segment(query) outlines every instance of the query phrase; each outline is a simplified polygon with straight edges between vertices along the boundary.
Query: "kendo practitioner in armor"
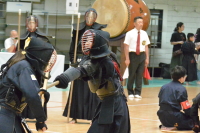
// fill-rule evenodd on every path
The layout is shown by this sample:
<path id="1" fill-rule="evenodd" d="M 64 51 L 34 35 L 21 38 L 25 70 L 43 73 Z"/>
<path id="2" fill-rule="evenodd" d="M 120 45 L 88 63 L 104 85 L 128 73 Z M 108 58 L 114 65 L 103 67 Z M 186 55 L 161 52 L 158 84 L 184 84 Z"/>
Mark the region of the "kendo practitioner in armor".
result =
<path id="1" fill-rule="evenodd" d="M 130 122 L 128 109 L 127 104 L 127 100 L 124 94 L 123 88 L 120 81 L 121 77 L 119 71 L 119 66 L 116 59 L 111 53 L 109 49 L 108 41 L 110 36 L 108 32 L 103 31 L 99 30 L 90 29 L 85 31 L 81 39 L 82 50 L 84 55 L 88 55 L 87 60 L 84 60 L 83 64 L 79 67 L 72 67 L 68 68 L 65 72 L 60 75 L 56 77 L 54 81 L 59 81 L 59 84 L 55 87 L 62 88 L 66 88 L 69 82 L 79 78 L 89 82 L 88 83 L 91 93 L 96 93 L 101 100 L 96 110 L 95 115 L 92 121 L 91 127 L 89 128 L 88 133 L 130 133 Z"/>
<path id="2" fill-rule="evenodd" d="M 39 96 L 39 92 L 44 94 L 45 101 L 49 99 L 49 94 L 43 89 L 41 89 L 38 81 L 38 77 L 40 78 L 42 75 L 45 79 L 50 77 L 45 77 L 43 71 L 48 69 L 48 71 L 53 67 L 47 64 L 53 64 L 56 62 L 48 62 L 54 57 L 55 59 L 56 55 L 54 53 L 54 49 L 52 45 L 43 41 L 39 40 L 35 38 L 27 38 L 26 45 L 23 51 L 17 51 L 6 63 L 1 66 L 0 75 L 0 133 L 25 133 L 25 130 L 26 129 L 26 133 L 31 133 L 30 129 L 26 125 L 23 118 L 23 126 L 27 127 L 25 129 L 22 126 L 21 119 L 21 113 L 28 103 L 30 109 L 34 115 L 36 119 L 36 129 L 44 131 L 47 130 L 47 125 L 44 123 L 47 119 Z"/>
<path id="3" fill-rule="evenodd" d="M 74 81 L 73 91 L 72 95 L 72 99 L 70 111 L 70 117 L 73 119 L 69 122 L 72 123 L 77 123 L 77 119 L 83 119 L 92 120 L 92 119 L 94 115 L 95 109 L 97 106 L 99 102 L 99 99 L 96 94 L 90 92 L 89 90 L 88 83 L 81 79 L 78 79 Z M 85 57 L 87 60 L 87 55 L 83 55 L 81 47 L 81 43 L 80 40 L 84 32 L 88 29 L 94 29 L 101 30 L 101 29 L 106 27 L 106 25 L 103 25 L 96 22 L 95 21 L 97 17 L 97 13 L 95 9 L 91 8 L 89 8 L 85 13 L 85 21 L 79 24 L 78 36 L 78 40 L 77 53 L 76 63 L 74 63 L 74 53 L 76 36 L 77 28 L 77 24 L 73 24 L 73 31 L 72 33 L 73 35 L 70 47 L 69 55 L 70 57 L 71 66 L 76 67 L 79 65 L 83 65 L 80 62 L 80 60 L 84 60 Z M 63 113 L 63 116 L 67 116 L 68 115 L 68 111 L 69 97 L 65 108 L 65 109 Z"/>
<path id="4" fill-rule="evenodd" d="M 158 97 L 159 97 L 159 104 L 160 108 L 157 113 L 157 114 L 162 125 L 160 126 L 161 130 L 165 131 L 178 130 L 192 130 L 192 129 L 194 125 L 193 121 L 191 117 L 191 107 L 188 100 L 188 97 L 186 88 L 182 85 L 187 77 L 185 68 L 181 66 L 177 66 L 171 70 L 171 76 L 173 80 L 169 83 L 161 87 Z M 183 110 L 184 112 L 184 113 L 182 112 Z"/>
<path id="5" fill-rule="evenodd" d="M 26 22 L 26 27 L 27 31 L 23 34 L 20 36 L 20 49 L 23 49 L 24 47 L 25 41 L 28 37 L 37 38 L 49 43 L 50 43 L 50 42 L 46 34 L 39 31 L 38 26 L 38 18 L 36 16 L 32 15 L 31 15 L 27 17 Z"/>
<path id="6" fill-rule="evenodd" d="M 20 36 L 20 49 L 24 49 L 25 41 L 28 37 L 36 38 L 42 40 L 42 41 L 50 43 L 50 42 L 46 35 L 38 30 L 38 20 L 36 16 L 32 15 L 31 15 L 27 17 L 26 22 L 26 26 L 27 30 L 25 34 L 24 32 L 24 34 Z M 33 119 L 35 118 L 31 111 L 30 112 L 29 106 L 26 106 L 26 107 L 23 112 L 22 115 L 25 118 Z M 38 78 L 38 82 L 40 82 L 40 87 L 42 87 L 42 84 L 44 80 L 42 77 L 39 80 Z"/>

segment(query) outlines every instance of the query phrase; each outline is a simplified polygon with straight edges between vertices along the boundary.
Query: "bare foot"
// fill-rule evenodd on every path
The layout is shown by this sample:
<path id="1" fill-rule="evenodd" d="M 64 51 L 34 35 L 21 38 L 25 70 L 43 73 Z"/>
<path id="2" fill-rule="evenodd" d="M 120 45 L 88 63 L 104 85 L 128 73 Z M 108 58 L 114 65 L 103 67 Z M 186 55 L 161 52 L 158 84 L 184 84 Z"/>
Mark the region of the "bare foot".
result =
<path id="1" fill-rule="evenodd" d="M 73 119 L 68 123 L 73 124 L 77 123 L 77 120 L 75 119 Z"/>
<path id="2" fill-rule="evenodd" d="M 197 81 L 197 84 L 200 85 L 200 81 Z"/>
<path id="3" fill-rule="evenodd" d="M 165 132 L 166 131 L 170 132 L 171 131 L 177 130 L 177 128 L 175 127 L 166 127 L 162 125 L 161 127 L 161 131 Z"/>

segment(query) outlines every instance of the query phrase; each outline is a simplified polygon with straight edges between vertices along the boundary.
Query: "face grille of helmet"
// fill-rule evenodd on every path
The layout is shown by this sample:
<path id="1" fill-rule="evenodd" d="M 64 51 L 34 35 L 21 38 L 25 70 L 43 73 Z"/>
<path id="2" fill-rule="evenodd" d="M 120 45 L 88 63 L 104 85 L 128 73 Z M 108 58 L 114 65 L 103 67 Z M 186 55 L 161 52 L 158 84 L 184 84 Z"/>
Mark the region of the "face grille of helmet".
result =
<path id="1" fill-rule="evenodd" d="M 95 33 L 90 30 L 88 30 L 82 35 L 81 42 L 82 46 L 82 50 L 85 55 L 89 55 L 90 54 L 90 50 L 92 47 L 94 43 Z"/>

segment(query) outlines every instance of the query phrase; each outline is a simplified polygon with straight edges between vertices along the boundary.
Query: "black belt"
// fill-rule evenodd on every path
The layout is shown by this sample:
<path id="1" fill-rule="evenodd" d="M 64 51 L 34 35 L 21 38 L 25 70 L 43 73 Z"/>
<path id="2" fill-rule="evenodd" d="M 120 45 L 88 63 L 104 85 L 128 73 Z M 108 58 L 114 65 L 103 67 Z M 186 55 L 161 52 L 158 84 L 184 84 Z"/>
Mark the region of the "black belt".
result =
<path id="1" fill-rule="evenodd" d="M 130 52 L 137 53 L 134 51 L 128 51 Z M 144 51 L 139 52 L 142 53 L 146 51 Z"/>
<path id="2" fill-rule="evenodd" d="M 180 112 L 180 110 L 173 108 L 169 105 L 162 105 L 161 107 L 160 105 L 160 110 L 169 111 Z"/>
<path id="3" fill-rule="evenodd" d="M 140 55 L 145 53 L 145 51 L 142 51 L 138 54 Z M 133 53 L 137 55 L 135 51 L 131 51 L 128 53 Z"/>

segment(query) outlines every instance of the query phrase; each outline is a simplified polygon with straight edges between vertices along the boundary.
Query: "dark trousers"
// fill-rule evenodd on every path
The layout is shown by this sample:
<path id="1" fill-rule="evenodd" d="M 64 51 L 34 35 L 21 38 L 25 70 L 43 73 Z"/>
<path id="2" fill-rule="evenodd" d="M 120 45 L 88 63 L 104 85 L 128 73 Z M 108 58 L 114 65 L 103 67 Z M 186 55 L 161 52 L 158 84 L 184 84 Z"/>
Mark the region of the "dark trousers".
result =
<path id="1" fill-rule="evenodd" d="M 179 54 L 181 55 L 174 56 L 172 55 L 170 66 L 170 72 L 176 65 L 181 66 L 182 64 L 183 54 Z"/>
<path id="2" fill-rule="evenodd" d="M 129 74 L 127 86 L 128 91 L 128 95 L 132 94 L 137 95 L 135 94 L 140 95 L 141 95 L 142 85 L 142 80 L 144 69 L 145 61 L 146 57 L 145 52 L 141 52 L 140 55 L 136 55 L 136 53 L 134 52 L 129 52 L 130 63 L 129 66 Z M 133 91 L 133 87 L 135 81 L 135 88 Z"/>
<path id="3" fill-rule="evenodd" d="M 194 126 L 193 121 L 190 117 L 181 112 L 173 111 L 158 110 L 157 114 L 159 118 L 159 119 L 163 126 L 168 127 L 174 127 L 176 125 L 178 130 L 192 130 L 193 126 Z"/>
<path id="4" fill-rule="evenodd" d="M 13 111 L 6 109 L 0 105 L 0 133 L 25 133 L 25 132 L 22 126 L 21 121 L 21 120 L 20 116 L 17 115 L 13 112 L 15 111 Z"/>
<path id="5" fill-rule="evenodd" d="M 99 105 L 98 105 L 94 119 L 92 120 L 92 124 L 89 129 L 87 133 L 130 133 L 130 120 L 129 113 L 125 97 L 121 95 L 116 95 L 118 96 L 109 96 L 108 100 L 106 97 Z M 114 102 L 112 104 L 108 102 L 112 101 L 113 98 Z M 109 121 L 111 122 L 109 124 L 108 121 Z M 109 120 L 113 120 L 111 121 Z"/>

